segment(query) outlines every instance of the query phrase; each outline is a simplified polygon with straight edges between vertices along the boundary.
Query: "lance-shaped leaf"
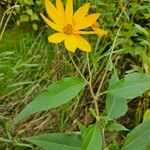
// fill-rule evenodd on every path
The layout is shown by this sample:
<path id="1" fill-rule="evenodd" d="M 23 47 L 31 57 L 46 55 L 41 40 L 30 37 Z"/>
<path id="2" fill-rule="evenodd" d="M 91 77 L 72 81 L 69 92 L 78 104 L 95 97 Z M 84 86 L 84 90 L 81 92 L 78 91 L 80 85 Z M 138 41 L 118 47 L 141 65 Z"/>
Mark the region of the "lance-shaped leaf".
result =
<path id="1" fill-rule="evenodd" d="M 82 150 L 101 150 L 102 148 L 102 138 L 101 133 L 98 127 L 98 123 L 91 125 L 86 129 L 85 130 L 82 134 L 83 134 L 82 137 Z"/>
<path id="2" fill-rule="evenodd" d="M 27 138 L 26 140 L 36 145 L 45 150 L 81 150 L 81 137 L 76 135 L 70 134 L 54 133 L 50 134 L 44 134 L 40 135 Z"/>
<path id="3" fill-rule="evenodd" d="M 109 89 L 105 92 L 108 93 L 114 96 L 127 99 L 131 99 L 141 95 L 142 94 L 146 91 L 150 89 L 150 75 L 145 74 L 141 73 L 133 73 L 126 75 L 125 78 L 119 81 L 112 86 L 108 88 Z"/>
<path id="4" fill-rule="evenodd" d="M 63 104 L 68 102 L 72 99 L 83 89 L 86 84 L 82 79 L 74 77 L 69 77 L 62 80 L 56 82 L 52 84 L 45 90 L 40 94 L 30 103 L 26 106 L 18 116 L 14 119 L 14 123 L 12 124 L 15 124 L 22 119 L 23 119 L 28 116 L 35 113 L 50 109 L 57 107 Z"/>
<path id="5" fill-rule="evenodd" d="M 139 125 L 134 129 L 130 132 L 125 140 L 125 142 L 122 148 L 122 150 L 148 150 L 150 147 L 149 148 L 150 144 L 150 120 L 146 121 L 145 121 Z"/>
<path id="6" fill-rule="evenodd" d="M 114 131 L 130 131 L 122 125 L 120 124 L 114 123 L 109 125 L 108 125 L 106 129 L 109 131 L 113 132 Z"/>

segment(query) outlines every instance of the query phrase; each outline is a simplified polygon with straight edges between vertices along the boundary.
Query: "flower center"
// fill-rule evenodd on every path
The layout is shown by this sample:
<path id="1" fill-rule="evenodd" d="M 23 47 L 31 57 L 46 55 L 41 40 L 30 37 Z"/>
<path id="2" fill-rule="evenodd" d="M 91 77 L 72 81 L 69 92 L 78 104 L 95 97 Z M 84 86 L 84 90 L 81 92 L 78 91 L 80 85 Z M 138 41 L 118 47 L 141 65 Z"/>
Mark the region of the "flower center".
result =
<path id="1" fill-rule="evenodd" d="M 68 24 L 64 27 L 64 30 L 63 28 L 64 33 L 69 35 L 73 33 L 73 29 L 72 25 Z"/>

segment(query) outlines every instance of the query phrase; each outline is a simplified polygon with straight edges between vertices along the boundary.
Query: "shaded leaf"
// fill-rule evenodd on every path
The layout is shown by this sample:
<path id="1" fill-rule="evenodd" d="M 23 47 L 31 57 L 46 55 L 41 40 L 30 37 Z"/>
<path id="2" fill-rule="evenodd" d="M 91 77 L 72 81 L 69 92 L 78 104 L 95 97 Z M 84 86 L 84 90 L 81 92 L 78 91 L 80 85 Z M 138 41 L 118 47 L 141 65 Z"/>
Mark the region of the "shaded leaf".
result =
<path id="1" fill-rule="evenodd" d="M 109 150 L 119 150 L 119 146 L 117 142 L 116 141 L 112 141 L 114 142 L 110 145 L 109 146 Z"/>

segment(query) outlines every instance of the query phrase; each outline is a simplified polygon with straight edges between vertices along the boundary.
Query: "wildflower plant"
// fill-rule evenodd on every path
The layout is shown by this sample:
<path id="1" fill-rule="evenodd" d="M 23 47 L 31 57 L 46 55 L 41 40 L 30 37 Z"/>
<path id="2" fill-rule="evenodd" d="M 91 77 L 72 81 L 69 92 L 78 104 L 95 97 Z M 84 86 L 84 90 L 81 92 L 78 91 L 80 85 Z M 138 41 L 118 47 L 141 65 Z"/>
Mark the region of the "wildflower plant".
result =
<path id="1" fill-rule="evenodd" d="M 136 149 L 141 150 L 145 150 L 149 146 L 150 132 L 149 128 L 150 120 L 145 120 L 138 126 L 134 130 L 129 133 L 125 140 L 124 144 L 119 147 L 121 143 L 114 142 L 110 144 L 106 137 L 106 132 L 121 131 L 130 131 L 122 125 L 117 123 L 116 119 L 122 116 L 126 113 L 128 109 L 127 105 L 128 99 L 132 99 L 143 94 L 146 91 L 150 89 L 150 76 L 146 74 L 136 72 L 127 74 L 123 79 L 119 79 L 118 74 L 112 61 L 113 52 L 117 37 L 118 37 L 121 29 L 120 27 L 114 39 L 114 42 L 111 47 L 107 52 L 108 58 L 104 72 L 104 74 L 98 86 L 96 92 L 93 88 L 93 71 L 92 66 L 90 62 L 91 55 L 88 53 L 92 51 L 90 43 L 82 36 L 89 35 L 93 34 L 100 37 L 107 35 L 107 31 L 100 28 L 97 20 L 100 15 L 99 13 L 87 14 L 90 7 L 90 3 L 85 4 L 73 13 L 73 0 L 66 0 L 65 8 L 61 0 L 56 0 L 56 8 L 50 0 L 45 0 L 45 7 L 49 18 L 45 17 L 42 13 L 41 16 L 47 25 L 58 32 L 48 36 L 48 40 L 49 42 L 57 44 L 63 41 L 66 49 L 70 52 L 74 53 L 77 49 L 77 48 L 85 52 L 88 75 L 88 77 L 83 74 L 78 67 L 72 56 L 74 54 L 69 54 L 71 60 L 74 66 L 78 72 L 80 77 L 67 77 L 50 85 L 22 110 L 17 116 L 14 120 L 13 126 L 21 120 L 28 116 L 38 112 L 55 108 L 70 101 L 82 90 L 89 90 L 91 96 L 93 100 L 94 108 L 89 108 L 95 119 L 95 123 L 88 126 L 78 123 L 81 135 L 61 133 L 42 134 L 36 136 L 28 137 L 26 140 L 46 150 L 59 150 L 57 149 L 66 150 L 99 150 L 110 149 L 120 150 L 118 149 L 127 150 L 132 150 Z M 100 112 L 101 106 L 99 106 L 99 101 L 104 94 L 106 98 L 106 113 L 102 114 Z M 111 70 L 112 74 L 109 83 L 108 88 L 104 90 L 103 85 L 104 81 L 109 70 Z M 111 69 L 109 68 L 111 63 Z"/>
<path id="2" fill-rule="evenodd" d="M 75 52 L 77 48 L 78 48 L 83 51 L 87 52 L 91 52 L 91 46 L 87 40 L 80 35 L 93 34 L 97 34 L 100 36 L 106 35 L 107 33 L 107 31 L 100 29 L 96 22 L 96 21 L 100 15 L 99 13 L 90 14 L 90 15 L 87 14 L 90 7 L 90 3 L 86 3 L 85 5 L 81 7 L 74 13 L 73 12 L 73 1 L 71 0 L 67 0 L 66 6 L 65 9 L 61 0 L 57 0 L 56 3 L 56 8 L 49 0 L 45 0 L 45 7 L 49 18 L 46 18 L 42 13 L 41 16 L 43 19 L 47 24 L 49 26 L 53 29 L 57 31 L 58 32 L 51 35 L 48 37 L 48 41 L 52 43 L 56 43 L 56 44 L 61 42 L 64 41 L 65 46 L 67 50 L 71 52 Z M 91 27 L 92 27 L 94 31 L 92 31 L 82 30 L 87 28 Z"/>

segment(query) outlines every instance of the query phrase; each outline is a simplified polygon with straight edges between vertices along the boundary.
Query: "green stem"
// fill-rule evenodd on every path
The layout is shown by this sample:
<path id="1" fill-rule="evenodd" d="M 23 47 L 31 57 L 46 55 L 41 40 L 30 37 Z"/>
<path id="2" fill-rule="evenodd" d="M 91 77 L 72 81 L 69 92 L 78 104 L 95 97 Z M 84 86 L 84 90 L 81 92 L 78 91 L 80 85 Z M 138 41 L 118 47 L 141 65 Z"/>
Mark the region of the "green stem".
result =
<path id="1" fill-rule="evenodd" d="M 87 52 L 87 56 L 88 70 L 90 78 L 89 85 L 89 86 L 91 94 L 92 95 L 95 107 L 96 115 L 97 116 L 96 119 L 99 125 L 101 134 L 102 136 L 103 146 L 103 150 L 106 146 L 105 138 L 104 131 L 104 130 L 102 126 L 100 118 L 100 114 L 98 106 L 98 101 L 99 95 L 96 96 L 93 91 L 92 84 L 92 72 L 90 68 L 89 57 L 88 53 Z M 101 94 L 103 94 L 102 92 Z"/>
<path id="2" fill-rule="evenodd" d="M 89 83 L 89 82 L 84 76 L 81 72 L 80 70 L 74 61 L 72 55 L 69 53 L 68 53 L 71 60 L 74 66 L 78 72 L 85 82 Z"/>

